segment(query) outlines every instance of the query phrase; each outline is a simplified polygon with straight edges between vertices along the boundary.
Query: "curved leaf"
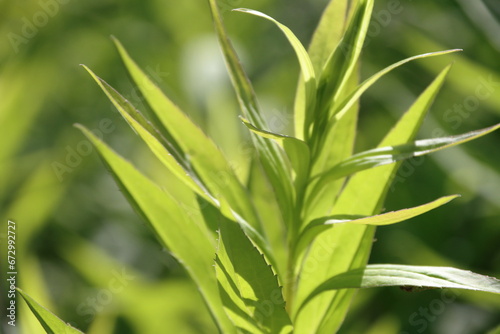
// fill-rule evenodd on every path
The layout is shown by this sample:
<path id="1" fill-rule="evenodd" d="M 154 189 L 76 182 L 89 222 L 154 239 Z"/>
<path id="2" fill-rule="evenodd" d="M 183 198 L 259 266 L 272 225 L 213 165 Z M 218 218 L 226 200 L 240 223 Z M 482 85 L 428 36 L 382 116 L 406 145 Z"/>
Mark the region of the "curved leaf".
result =
<path id="1" fill-rule="evenodd" d="M 288 27 L 282 24 L 273 18 L 265 14 L 258 11 L 244 8 L 234 9 L 236 11 L 246 13 L 264 18 L 274 23 L 285 35 L 289 41 L 295 52 L 299 61 L 302 72 L 303 77 L 306 83 L 308 94 L 313 94 L 316 86 L 315 83 L 315 71 L 313 67 L 312 63 L 306 50 L 300 41 Z"/>
<path id="2" fill-rule="evenodd" d="M 311 224 L 311 229 L 316 226 L 337 224 L 341 223 L 379 226 L 390 225 L 404 221 L 420 215 L 443 205 L 460 196 L 461 195 L 453 195 L 442 197 L 436 200 L 416 207 L 393 211 L 373 216 L 353 219 L 354 220 L 342 219 L 336 219 L 336 216 L 321 218 Z"/>
<path id="3" fill-rule="evenodd" d="M 317 176 L 317 181 L 313 189 L 312 193 L 320 192 L 322 187 L 327 187 L 329 182 L 368 169 L 397 162 L 402 160 L 435 152 L 450 147 L 461 144 L 485 135 L 500 128 L 500 124 L 486 128 L 473 131 L 459 135 L 430 139 L 418 140 L 412 143 L 394 146 L 382 147 L 370 150 L 356 154 L 325 172 Z"/>
<path id="4" fill-rule="evenodd" d="M 306 248 L 319 234 L 332 228 L 337 224 L 348 224 L 367 225 L 380 226 L 398 223 L 415 217 L 425 213 L 441 206 L 460 196 L 461 195 L 453 195 L 442 197 L 436 200 L 416 207 L 408 208 L 396 211 L 387 212 L 382 214 L 371 216 L 336 215 L 334 216 L 324 217 L 316 219 L 307 225 L 298 238 L 297 245 L 295 249 L 295 260 L 299 257 Z"/>
<path id="5" fill-rule="evenodd" d="M 329 122 L 334 122 L 339 120 L 354 104 L 361 96 L 364 92 L 386 74 L 395 69 L 405 64 L 414 60 L 436 56 L 444 55 L 455 52 L 462 51 L 461 49 L 452 49 L 443 51 L 427 53 L 407 58 L 391 65 L 387 67 L 373 75 L 369 78 L 362 82 L 339 106 L 332 116 Z"/>
<path id="6" fill-rule="evenodd" d="M 302 78 L 301 84 L 302 82 L 304 84 L 305 100 L 304 108 L 306 113 L 314 109 L 316 93 L 316 77 L 314 68 L 308 53 L 302 44 L 289 28 L 279 22 L 273 18 L 267 15 L 257 11 L 243 8 L 233 10 L 246 13 L 264 18 L 272 22 L 285 34 L 296 54 L 300 65 Z"/>
<path id="7" fill-rule="evenodd" d="M 468 271 L 449 267 L 412 266 L 404 265 L 382 264 L 378 265 L 369 265 L 364 268 L 355 269 L 335 276 L 329 279 L 323 283 L 308 296 L 302 305 L 304 305 L 318 295 L 325 291 L 331 290 L 357 288 L 368 288 L 390 286 L 399 286 L 407 288 L 415 287 L 418 288 L 453 288 L 471 290 L 500 294 L 500 280 Z"/>

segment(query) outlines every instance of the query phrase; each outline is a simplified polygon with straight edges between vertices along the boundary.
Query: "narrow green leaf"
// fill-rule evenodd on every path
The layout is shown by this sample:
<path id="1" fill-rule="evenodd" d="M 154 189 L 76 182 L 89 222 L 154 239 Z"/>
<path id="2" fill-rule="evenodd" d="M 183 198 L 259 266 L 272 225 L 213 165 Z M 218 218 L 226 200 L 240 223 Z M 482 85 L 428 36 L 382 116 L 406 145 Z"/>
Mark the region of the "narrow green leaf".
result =
<path id="1" fill-rule="evenodd" d="M 194 172 L 189 170 L 187 163 L 181 163 L 184 159 L 175 158 L 171 152 L 175 150 L 170 146 L 171 151 L 167 150 L 161 141 L 161 136 L 157 130 L 142 115 L 131 103 L 115 90 L 106 82 L 87 67 L 83 66 L 102 89 L 113 104 L 127 122 L 132 128 L 142 139 L 156 156 L 173 174 L 187 185 L 193 191 L 208 201 L 213 203 L 214 199 L 205 188 Z"/>
<path id="2" fill-rule="evenodd" d="M 319 219 L 311 225 L 331 225 L 341 223 L 381 226 L 395 224 L 412 218 L 427 212 L 443 205 L 460 196 L 461 195 L 452 195 L 448 196 L 442 197 L 434 201 L 416 207 L 393 211 L 374 216 L 359 218 L 351 220 L 342 219 L 338 220 L 333 216 L 323 219 Z M 314 226 L 310 227 L 314 229 Z"/>
<path id="3" fill-rule="evenodd" d="M 447 267 L 412 266 L 404 265 L 382 264 L 378 265 L 369 265 L 364 268 L 360 268 L 348 271 L 330 278 L 313 291 L 304 302 L 304 306 L 313 298 L 325 291 L 331 290 L 357 288 L 368 288 L 390 286 L 436 288 L 451 288 L 471 290 L 500 294 L 500 280 L 468 271 Z"/>
<path id="4" fill-rule="evenodd" d="M 288 27 L 282 24 L 273 18 L 265 14 L 258 11 L 244 8 L 240 8 L 233 11 L 236 11 L 246 13 L 264 18 L 272 22 L 282 31 L 289 41 L 294 50 L 296 54 L 302 71 L 302 75 L 306 83 L 306 91 L 310 92 L 306 95 L 313 94 L 316 86 L 315 83 L 315 71 L 312 64 L 308 54 L 304 47 L 300 41 Z"/>
<path id="5" fill-rule="evenodd" d="M 405 64 L 414 60 L 431 57 L 443 55 L 455 52 L 462 51 L 461 49 L 451 49 L 453 50 L 448 50 L 423 54 L 407 58 L 391 65 L 387 67 L 373 75 L 369 78 L 362 82 L 339 106 L 330 119 L 330 123 L 337 121 L 344 116 L 345 113 L 352 107 L 365 91 L 378 81 L 378 80 L 391 71 Z"/>
<path id="6" fill-rule="evenodd" d="M 195 171 L 212 194 L 218 199 L 226 200 L 229 205 L 257 229 L 261 229 L 258 217 L 243 186 L 239 181 L 232 168 L 222 153 L 212 140 L 205 135 L 202 130 L 191 121 L 152 81 L 137 65 L 130 57 L 120 43 L 115 39 L 115 43 L 126 66 L 134 81 L 165 128 L 181 148 L 184 153 L 188 155 Z"/>
<path id="7" fill-rule="evenodd" d="M 240 227 L 225 220 L 221 220 L 220 229 L 219 246 L 217 251 L 216 266 L 216 271 L 221 289 L 222 297 L 225 302 L 226 311 L 237 326 L 250 327 L 248 323 L 255 325 L 262 330 L 257 334 L 264 333 L 291 333 L 292 326 L 285 308 L 285 304 L 277 278 L 263 256 L 242 231 Z"/>
<path id="8" fill-rule="evenodd" d="M 180 163 L 184 166 L 187 164 L 183 156 L 183 152 L 179 151 L 178 147 L 172 145 L 170 141 L 166 140 L 154 125 L 146 119 L 142 113 L 138 110 L 132 104 L 101 78 L 99 77 L 85 65 L 81 64 L 81 65 L 91 76 L 96 82 L 110 100 L 117 110 L 123 115 L 126 113 L 145 129 L 159 141 L 166 145 L 177 160 Z M 128 123 L 132 126 L 128 120 L 126 119 Z"/>
<path id="9" fill-rule="evenodd" d="M 306 50 L 302 44 L 289 28 L 267 15 L 257 11 L 248 9 L 241 8 L 234 11 L 242 12 L 261 17 L 274 23 L 286 36 L 296 53 L 301 69 L 302 83 L 304 84 L 305 98 L 304 112 L 311 111 L 313 110 L 315 105 L 316 83 L 316 77 L 314 67 Z"/>
<path id="10" fill-rule="evenodd" d="M 317 176 L 317 181 L 313 193 L 320 191 L 321 187 L 325 187 L 333 180 L 341 178 L 355 173 L 364 170 L 388 164 L 418 156 L 424 155 L 467 142 L 485 135 L 500 128 L 500 124 L 497 125 L 459 135 L 438 138 L 419 140 L 412 143 L 394 146 L 382 147 L 370 150 L 356 154 L 327 171 L 322 174 Z"/>
<path id="11" fill-rule="evenodd" d="M 39 304 L 31 297 L 19 288 L 16 289 L 26 302 L 31 310 L 45 330 L 47 334 L 73 334 L 84 333 L 66 323 L 59 318 L 50 311 L 45 308 Z"/>
<path id="12" fill-rule="evenodd" d="M 240 118 L 246 127 L 253 132 L 264 138 L 272 139 L 276 141 L 282 148 L 283 146 L 283 141 L 290 139 L 291 140 L 295 140 L 299 142 L 301 142 L 305 144 L 304 142 L 296 138 L 289 136 L 281 134 L 279 134 L 259 128 L 246 119 L 242 117 L 240 117 Z"/>
<path id="13" fill-rule="evenodd" d="M 184 266 L 198 286 L 219 327 L 223 332 L 234 333 L 234 328 L 227 317 L 223 310 L 217 287 L 215 275 L 213 268 L 213 259 L 215 255 L 215 249 L 210 241 L 211 237 L 206 227 L 195 223 L 175 200 L 137 170 L 128 162 L 117 154 L 87 129 L 79 125 L 76 125 L 94 145 L 124 194 L 131 204 L 150 226 L 160 240 Z"/>
<path id="14" fill-rule="evenodd" d="M 298 242 L 296 248 L 296 258 L 298 258 L 305 249 L 319 234 L 332 228 L 337 224 L 347 224 L 370 225 L 378 226 L 387 225 L 398 223 L 412 218 L 425 213 L 441 206 L 460 196 L 458 195 L 452 195 L 443 197 L 431 202 L 418 206 L 401 210 L 388 212 L 382 214 L 371 216 L 338 215 L 319 218 L 314 220 L 304 229 L 298 239 Z"/>

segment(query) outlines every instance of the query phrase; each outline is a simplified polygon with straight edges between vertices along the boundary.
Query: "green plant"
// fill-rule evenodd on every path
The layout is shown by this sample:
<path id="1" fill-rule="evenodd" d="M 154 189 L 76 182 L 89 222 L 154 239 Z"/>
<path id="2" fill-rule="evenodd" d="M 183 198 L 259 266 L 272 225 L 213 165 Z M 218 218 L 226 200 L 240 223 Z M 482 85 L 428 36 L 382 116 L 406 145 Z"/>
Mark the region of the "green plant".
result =
<path id="1" fill-rule="evenodd" d="M 166 170 L 183 182 L 184 187 L 173 189 L 160 188 L 83 126 L 77 125 L 92 142 L 129 201 L 151 226 L 158 238 L 184 266 L 198 287 L 220 331 L 224 333 L 332 333 L 339 330 L 356 289 L 383 286 L 400 286 L 412 291 L 421 288 L 457 288 L 500 293 L 500 280 L 453 268 L 392 265 L 367 265 L 376 226 L 398 223 L 434 209 L 458 196 L 447 196 L 416 207 L 380 214 L 386 194 L 400 161 L 469 141 L 498 129 L 500 125 L 451 137 L 413 140 L 450 67 L 446 67 L 418 98 L 377 147 L 361 153 L 353 154 L 359 98 L 371 85 L 388 72 L 410 61 L 446 54 L 457 50 L 430 53 L 409 58 L 387 67 L 361 83 L 357 83 L 357 70 L 374 0 L 330 1 L 307 52 L 288 27 L 261 13 L 245 9 L 239 11 L 265 18 L 281 29 L 297 54 L 301 72 L 295 103 L 295 134 L 291 136 L 270 132 L 265 124 L 252 87 L 241 66 L 227 36 L 215 0 L 209 2 L 218 36 L 243 115 L 241 119 L 249 130 L 259 158 L 252 166 L 250 180 L 240 180 L 218 147 L 141 71 L 118 41 L 114 40 L 127 69 L 157 118 L 152 123 L 121 95 L 89 69 L 85 67 L 128 123 L 160 161 Z M 31 298 L 23 293 L 24 297 L 48 331 L 60 332 L 61 322 L 38 306 Z M 181 205 L 193 202 L 199 203 L 195 214 L 186 212 Z"/>

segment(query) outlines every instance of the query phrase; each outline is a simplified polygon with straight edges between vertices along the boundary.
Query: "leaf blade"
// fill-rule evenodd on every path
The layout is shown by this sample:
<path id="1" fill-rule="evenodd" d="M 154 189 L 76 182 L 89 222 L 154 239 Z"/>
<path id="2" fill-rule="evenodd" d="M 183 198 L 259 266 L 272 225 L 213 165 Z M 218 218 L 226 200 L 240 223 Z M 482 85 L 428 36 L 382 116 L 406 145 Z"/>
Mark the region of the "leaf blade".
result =
<path id="1" fill-rule="evenodd" d="M 220 228 L 219 247 L 217 251 L 216 268 L 218 277 L 222 276 L 227 281 L 218 281 L 225 287 L 225 291 L 232 291 L 234 305 L 240 305 L 240 310 L 244 310 L 251 320 L 258 325 L 262 333 L 290 333 L 293 328 L 284 306 L 285 305 L 277 279 L 272 270 L 260 252 L 252 244 L 240 227 L 227 221 L 221 221 Z M 241 317 L 234 317 L 233 321 L 241 321 Z M 233 284 L 226 284 L 231 280 Z"/>
<path id="2" fill-rule="evenodd" d="M 414 56 L 404 59 L 387 67 L 373 75 L 369 78 L 362 82 L 340 105 L 334 113 L 331 118 L 330 122 L 338 121 L 361 96 L 361 95 L 381 78 L 393 70 L 409 62 L 420 59 L 437 56 L 444 55 L 455 52 L 462 51 L 461 49 L 453 49 L 449 50 L 427 53 Z"/>
<path id="3" fill-rule="evenodd" d="M 306 303 L 319 294 L 325 291 L 330 290 L 357 288 L 368 288 L 390 286 L 417 287 L 444 288 L 454 288 L 486 292 L 500 294 L 500 280 L 468 271 L 449 267 L 412 266 L 404 265 L 382 264 L 378 265 L 369 265 L 364 268 L 355 269 L 335 276 L 322 283 L 305 301 Z"/>
<path id="4" fill-rule="evenodd" d="M 213 203 L 214 199 L 210 195 L 201 182 L 193 172 L 189 170 L 186 163 L 181 163 L 178 152 L 176 155 L 173 147 L 169 145 L 170 151 L 165 148 L 162 143 L 159 132 L 149 123 L 135 107 L 105 81 L 99 77 L 91 70 L 87 66 L 82 65 L 96 82 L 130 126 L 141 138 L 160 161 L 169 170 L 179 179 L 185 183 L 190 189 L 208 201 Z"/>
<path id="5" fill-rule="evenodd" d="M 339 44 L 330 56 L 323 69 L 321 74 L 318 79 L 318 88 L 317 101 L 315 112 L 306 114 L 306 128 L 305 133 L 307 138 L 309 138 L 309 128 L 314 122 L 316 136 L 313 140 L 314 145 L 319 145 L 321 138 L 325 136 L 324 132 L 329 119 L 334 110 L 333 106 L 337 103 L 340 96 L 345 93 L 345 89 L 357 65 L 368 29 L 374 2 L 373 0 L 360 0 L 358 4 L 353 16 L 350 21 L 345 33 Z"/>
<path id="6" fill-rule="evenodd" d="M 379 226 L 395 224 L 415 217 L 428 212 L 441 206 L 446 204 L 456 198 L 461 196 L 459 195 L 448 196 L 442 197 L 431 202 L 414 207 L 384 213 L 377 215 L 367 216 L 338 215 L 319 218 L 311 222 L 302 232 L 298 239 L 294 257 L 295 260 L 299 258 L 309 244 L 320 234 L 330 229 L 334 228 L 336 224 L 345 224 L 366 225 Z"/>
<path id="7" fill-rule="evenodd" d="M 241 8 L 239 9 L 235 9 L 235 11 L 246 13 L 260 17 L 261 17 L 274 23 L 284 34 L 293 48 L 295 52 L 300 65 L 302 81 L 299 82 L 304 85 L 305 98 L 304 113 L 308 110 L 313 110 L 315 105 L 316 83 L 316 77 L 315 70 L 308 53 L 300 41 L 290 29 L 273 18 L 267 15 L 257 11 L 248 9 Z"/>
<path id="8" fill-rule="evenodd" d="M 317 186 L 321 187 L 326 185 L 333 180 L 344 177 L 368 169 L 396 162 L 414 157 L 421 156 L 464 143 L 476 139 L 492 132 L 500 128 L 500 124 L 458 135 L 420 140 L 406 144 L 393 146 L 381 147 L 356 154 L 325 172 L 318 176 Z"/>
<path id="9" fill-rule="evenodd" d="M 84 333 L 71 326 L 63 321 L 50 311 L 45 308 L 39 304 L 31 297 L 22 290 L 18 288 L 15 288 L 28 305 L 31 310 L 45 330 L 49 334 L 81 334 Z"/>

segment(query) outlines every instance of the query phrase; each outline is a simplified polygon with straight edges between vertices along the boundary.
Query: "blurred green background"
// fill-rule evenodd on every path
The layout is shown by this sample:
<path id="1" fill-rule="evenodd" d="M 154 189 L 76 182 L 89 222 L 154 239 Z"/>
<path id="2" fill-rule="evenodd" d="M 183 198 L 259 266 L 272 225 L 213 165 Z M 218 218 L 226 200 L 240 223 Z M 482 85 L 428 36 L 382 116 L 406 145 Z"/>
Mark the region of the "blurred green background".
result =
<path id="1" fill-rule="evenodd" d="M 156 162 L 138 142 L 97 86 L 78 64 L 86 64 L 142 110 L 148 111 L 130 82 L 109 37 L 114 34 L 151 77 L 216 140 L 244 176 L 251 151 L 244 127 L 239 124 L 237 106 L 214 35 L 207 4 L 204 0 L 173 1 L 169 0 L 1 0 L 0 7 L 0 233 L 2 240 L 2 282 L 5 282 L 5 242 L 8 218 L 16 222 L 18 285 L 66 321 L 89 333 L 215 333 L 215 328 L 194 286 L 167 250 L 162 249 L 138 216 L 131 210 L 89 143 L 72 124 L 81 123 L 92 129 L 157 182 L 175 182 L 156 172 Z M 465 49 L 459 54 L 417 61 L 395 71 L 366 93 L 362 99 L 357 150 L 372 148 L 445 64 L 454 62 L 451 74 L 425 122 L 420 138 L 462 133 L 500 123 L 500 3 L 496 0 L 444 0 L 440 1 L 377 0 L 363 57 L 361 79 L 396 61 L 415 54 L 454 48 Z M 379 229 L 370 262 L 454 266 L 500 278 L 500 132 L 466 145 L 404 163 L 388 196 L 387 211 L 420 204 L 446 194 L 460 193 L 464 196 L 444 207 L 409 222 Z M 296 57 L 280 32 L 269 23 L 229 10 L 242 6 L 263 11 L 287 25 L 307 44 L 327 0 L 220 0 L 220 4 L 226 24 L 274 130 L 290 134 L 292 127 L 291 111 L 298 72 Z M 489 294 L 438 290 L 410 293 L 393 288 L 360 291 L 340 333 L 418 333 L 465 334 L 484 333 L 500 323 L 500 297 Z M 3 315 L 1 330 L 7 333 L 44 333 L 41 327 L 24 305 L 18 311 L 18 327 L 7 326 Z M 2 311 L 7 302 L 5 284 L 1 284 Z"/>

